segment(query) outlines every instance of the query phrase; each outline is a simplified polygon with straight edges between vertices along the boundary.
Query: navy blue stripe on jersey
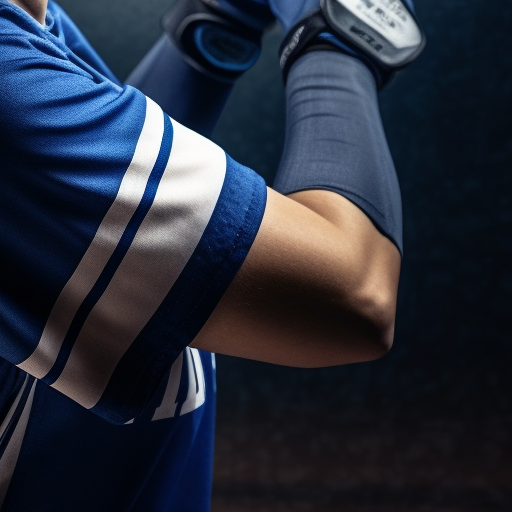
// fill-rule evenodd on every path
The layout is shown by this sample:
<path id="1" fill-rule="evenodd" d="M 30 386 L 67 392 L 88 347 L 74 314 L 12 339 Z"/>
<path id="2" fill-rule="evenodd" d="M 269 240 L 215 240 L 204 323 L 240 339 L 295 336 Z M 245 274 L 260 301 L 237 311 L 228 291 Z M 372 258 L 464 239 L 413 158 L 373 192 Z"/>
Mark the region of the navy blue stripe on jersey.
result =
<path id="1" fill-rule="evenodd" d="M 90 235 L 89 246 L 82 249 L 82 258 L 74 269 L 69 270 L 71 275 L 58 297 L 48 317 L 38 345 L 28 359 L 17 365 L 38 378 L 43 378 L 51 369 L 56 360 L 70 326 L 83 301 L 94 286 L 115 250 L 125 231 L 145 192 L 150 174 L 161 151 L 161 143 L 164 131 L 164 117 L 160 108 L 153 102 L 143 97 L 143 109 L 136 113 L 144 118 L 144 122 L 139 124 L 138 141 L 129 149 L 133 157 L 125 163 L 124 175 L 117 174 L 117 190 L 111 192 L 110 206 L 102 219 L 97 220 L 95 232 Z M 100 187 L 98 192 L 109 193 L 109 184 L 101 172 L 89 179 L 88 186 Z M 75 212 L 82 222 L 83 211 Z M 106 148 L 100 146 L 99 160 Z M 115 151 L 117 144 L 115 140 L 111 142 L 114 147 L 109 151 Z M 62 212 L 62 216 L 65 220 L 70 213 Z M 54 221 L 52 228 L 58 227 L 61 217 L 58 223 Z M 50 190 L 48 194 L 52 197 L 56 193 Z"/>
<path id="2" fill-rule="evenodd" d="M 123 90 L 108 82 L 98 84 L 80 74 L 80 70 L 60 54 L 44 38 L 44 30 L 23 11 L 12 4 L 1 2 L 0 7 L 0 152 L 2 158 L 0 169 L 2 184 L 0 191 L 0 237 L 2 241 L 0 255 L 3 271 L 0 276 L 0 335 L 2 339 L 1 356 L 16 364 L 21 363 L 31 355 L 38 344 L 42 331 L 60 292 L 76 269 L 115 197 L 134 152 L 144 121 L 147 98 L 129 87 Z M 44 376 L 54 362 L 53 358 L 49 367 L 36 376 Z"/>
<path id="3" fill-rule="evenodd" d="M 51 370 L 42 380 L 48 384 L 53 384 L 60 375 L 67 361 L 77 337 L 86 319 L 99 299 L 106 289 L 118 267 L 128 250 L 140 226 L 153 203 L 159 184 L 167 165 L 171 150 L 173 134 L 172 124 L 168 116 L 164 116 L 164 132 L 160 150 L 157 160 L 149 177 L 144 194 L 106 266 L 92 289 L 78 310 L 65 338 L 57 359 Z"/>
<path id="4" fill-rule="evenodd" d="M 216 145 L 173 121 L 174 136 L 170 159 L 153 204 L 128 251 L 105 292 L 87 319 L 62 373 L 53 386 L 88 408 L 93 408 L 100 400 L 118 364 L 134 341 L 139 338 L 145 353 L 134 362 L 137 371 L 128 378 L 136 383 L 137 391 L 147 399 L 149 391 L 154 389 L 153 383 L 161 378 L 177 355 L 193 338 L 184 341 L 172 335 L 172 326 L 182 312 L 179 308 L 168 317 L 158 316 L 158 309 L 173 286 L 199 243 L 211 218 L 221 192 L 226 172 L 226 154 Z M 158 354 L 151 354 L 151 340 L 143 333 L 145 325 L 155 314 L 167 333 L 158 340 Z M 208 280 L 200 280 L 198 274 L 183 291 L 184 302 L 187 294 L 196 293 L 208 285 Z M 128 394 L 131 387 L 128 383 L 119 390 L 122 394 L 116 397 L 117 411 L 121 411 L 124 399 L 130 402 L 133 410 L 134 397 Z M 140 372 L 150 367 L 152 379 L 140 379 Z M 134 416 L 121 417 L 113 415 L 110 420 L 123 423 Z M 153 368 L 147 359 L 159 359 L 159 365 Z M 175 345 L 171 352 L 167 351 L 167 345 Z M 202 265 L 209 267 L 209 261 L 201 261 Z"/>
<path id="5" fill-rule="evenodd" d="M 159 385 L 159 380 L 168 368 L 167 360 L 175 360 L 184 347 L 193 340 L 208 318 L 241 266 L 252 244 L 262 219 L 266 202 L 266 187 L 262 178 L 227 156 L 226 175 L 222 190 L 211 218 L 200 242 L 170 292 L 162 303 L 157 312 L 146 325 L 138 338 L 126 352 L 115 370 L 102 398 L 92 410 L 116 423 L 131 418 L 145 405 L 147 398 L 139 380 L 150 383 L 155 388 Z M 120 397 L 130 397 L 130 402 L 126 401 L 124 407 L 119 404 Z M 113 411 L 122 413 L 120 417 L 112 417 Z M 147 363 L 141 368 L 141 358 Z"/>
<path id="6" fill-rule="evenodd" d="M 5 157 L 1 170 L 3 186 L 0 190 L 0 261 L 4 270 L 0 278 L 0 356 L 91 410 L 118 424 L 137 418 L 180 353 L 194 339 L 238 271 L 257 232 L 265 207 L 266 189 L 263 181 L 249 170 L 233 162 L 217 145 L 169 119 L 154 102 L 131 87 L 121 88 L 90 68 L 90 59 L 78 59 L 66 47 L 58 26 L 45 30 L 18 7 L 0 0 L 0 141 L 0 151 Z M 186 400 L 186 409 L 201 402 L 201 385 Z"/>
<path id="7" fill-rule="evenodd" d="M 54 387 L 35 381 L 0 463 L 0 509 L 4 512 L 24 511 L 85 512 L 99 508 L 118 511 L 179 510 L 208 511 L 212 475 L 215 387 L 211 354 L 185 348 L 173 364 L 169 347 L 176 339 L 164 329 L 169 315 L 176 325 L 175 312 L 160 307 L 200 244 L 204 244 L 225 179 L 227 157 L 221 149 L 190 132 L 183 143 L 183 128 L 178 128 L 179 136 L 173 140 L 170 157 L 151 206 L 108 285 L 86 319 Z M 139 204 L 160 151 L 165 119 L 161 109 L 133 88 L 114 85 L 83 37 L 58 20 L 58 7 L 50 0 L 48 8 L 56 22 L 51 29 L 42 27 L 12 3 L 0 0 L 0 175 L 2 182 L 0 189 L 0 383 L 0 423 L 10 424 L 26 374 L 14 365 L 29 361 L 29 370 L 45 377 L 56 361 L 71 323 L 103 272 Z M 133 341 L 141 349 L 124 386 L 120 383 L 117 397 L 111 393 L 115 367 L 125 367 L 125 355 Z M 108 389 L 111 409 L 102 416 L 121 422 L 123 415 L 137 420 L 129 425 L 113 425 L 76 403 L 91 407 Z M 154 341 L 147 322 L 162 324 L 162 338 Z M 190 287 L 196 293 L 204 272 L 191 279 Z M 241 180 L 239 186 L 261 186 L 256 180 Z M 165 345 L 169 353 L 149 354 Z M 149 403 L 141 415 L 136 405 Z M 209 261 L 201 261 L 206 275 Z M 235 201 L 240 190 L 231 191 Z M 136 400 L 129 396 L 134 388 Z"/>

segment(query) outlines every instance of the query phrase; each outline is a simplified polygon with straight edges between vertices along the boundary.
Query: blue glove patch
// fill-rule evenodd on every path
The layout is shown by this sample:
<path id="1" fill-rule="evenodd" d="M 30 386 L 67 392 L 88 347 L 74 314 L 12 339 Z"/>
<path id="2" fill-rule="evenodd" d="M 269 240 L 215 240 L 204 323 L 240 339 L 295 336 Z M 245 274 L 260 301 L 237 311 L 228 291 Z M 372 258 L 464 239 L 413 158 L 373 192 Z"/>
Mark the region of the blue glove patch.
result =
<path id="1" fill-rule="evenodd" d="M 193 39 L 197 49 L 200 53 L 211 65 L 220 70 L 235 72 L 244 72 L 253 66 L 259 57 L 261 50 L 260 45 L 254 41 L 246 39 L 239 35 L 235 34 L 227 28 L 219 24 L 205 22 L 197 26 L 194 31 Z"/>

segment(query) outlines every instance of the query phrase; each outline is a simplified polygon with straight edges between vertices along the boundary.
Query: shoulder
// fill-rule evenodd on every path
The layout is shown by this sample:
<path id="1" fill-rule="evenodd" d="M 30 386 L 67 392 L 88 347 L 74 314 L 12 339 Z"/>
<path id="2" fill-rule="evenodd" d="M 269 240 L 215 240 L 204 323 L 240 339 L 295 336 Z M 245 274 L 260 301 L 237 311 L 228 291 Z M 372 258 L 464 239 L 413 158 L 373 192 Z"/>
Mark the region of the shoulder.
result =
<path id="1" fill-rule="evenodd" d="M 23 15 L 4 8 L 0 13 L 0 116 L 0 134 L 4 142 L 31 153 L 37 148 L 48 147 L 48 139 L 63 141 L 67 139 L 65 146 L 70 147 L 69 141 L 82 137 L 89 138 L 101 132 L 101 137 L 96 137 L 96 145 L 107 138 L 119 140 L 121 133 L 124 141 L 129 134 L 130 151 L 140 132 L 145 118 L 146 102 L 144 96 L 133 88 L 119 86 L 76 56 L 57 38 L 47 32 L 35 22 L 24 20 Z M 41 144 L 35 144 L 37 138 Z"/>
<path id="2" fill-rule="evenodd" d="M 50 37 L 46 30 L 21 9 L 0 0 L 0 92 L 5 100 L 2 105 L 9 105 L 14 96 L 18 98 L 30 98 L 30 94 L 33 78 L 38 78 L 37 89 L 43 90 L 47 82 L 43 73 L 53 73 L 60 70 L 64 70 L 72 73 L 77 71 L 70 63 L 65 46 Z"/>
<path id="3" fill-rule="evenodd" d="M 66 43 L 51 32 L 53 21 L 51 14 L 47 20 L 51 25 L 47 27 L 41 25 L 20 8 L 4 0 L 0 0 L 0 68 L 2 72 L 0 76 L 0 85 L 20 72 L 39 69 L 45 69 L 49 72 L 62 71 L 89 76 L 91 75 L 73 61 L 72 53 Z M 44 86 L 44 82 L 39 85 Z"/>

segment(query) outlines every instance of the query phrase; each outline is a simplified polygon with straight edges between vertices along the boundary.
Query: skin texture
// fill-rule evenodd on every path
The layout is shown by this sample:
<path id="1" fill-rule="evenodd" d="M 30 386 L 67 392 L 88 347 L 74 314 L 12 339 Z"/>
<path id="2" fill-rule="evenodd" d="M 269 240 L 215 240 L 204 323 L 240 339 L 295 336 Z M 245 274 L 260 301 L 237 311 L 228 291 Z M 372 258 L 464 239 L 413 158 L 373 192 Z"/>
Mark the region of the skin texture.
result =
<path id="1" fill-rule="evenodd" d="M 268 202 L 262 225 L 247 259 L 213 314 L 193 343 L 194 347 L 241 357 L 297 367 L 322 367 L 371 360 L 383 356 L 390 348 L 392 343 L 400 260 L 399 252 L 393 244 L 379 233 L 365 214 L 345 198 L 329 191 L 315 190 L 301 192 L 285 197 L 269 189 Z"/>
<path id="2" fill-rule="evenodd" d="M 290 366 L 307 367 L 329 366 L 371 360 L 383 356 L 392 345 L 400 262 L 398 249 L 377 230 L 363 212 L 347 199 L 332 192 L 320 190 L 301 191 L 285 197 L 269 189 L 267 208 L 259 232 L 244 264 L 215 310 L 191 346 L 214 352 Z M 44 22 L 47 0 L 11 0 L 40 22 Z"/>

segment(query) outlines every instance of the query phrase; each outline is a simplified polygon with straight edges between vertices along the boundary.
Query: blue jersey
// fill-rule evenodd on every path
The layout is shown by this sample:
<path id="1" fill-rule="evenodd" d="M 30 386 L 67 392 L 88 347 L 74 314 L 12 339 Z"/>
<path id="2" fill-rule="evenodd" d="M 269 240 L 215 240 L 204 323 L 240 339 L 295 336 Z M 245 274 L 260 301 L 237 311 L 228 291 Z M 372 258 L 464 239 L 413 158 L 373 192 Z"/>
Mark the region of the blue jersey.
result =
<path id="1" fill-rule="evenodd" d="M 4 511 L 205 511 L 209 509 L 212 461 L 215 380 L 213 355 L 188 347 L 217 304 L 243 262 L 259 227 L 267 199 L 263 179 L 235 162 L 216 145 L 177 123 L 137 89 L 121 86 L 59 6 L 50 2 L 45 27 L 8 1 L 0 0 L 0 509 Z"/>

